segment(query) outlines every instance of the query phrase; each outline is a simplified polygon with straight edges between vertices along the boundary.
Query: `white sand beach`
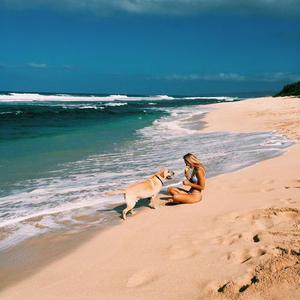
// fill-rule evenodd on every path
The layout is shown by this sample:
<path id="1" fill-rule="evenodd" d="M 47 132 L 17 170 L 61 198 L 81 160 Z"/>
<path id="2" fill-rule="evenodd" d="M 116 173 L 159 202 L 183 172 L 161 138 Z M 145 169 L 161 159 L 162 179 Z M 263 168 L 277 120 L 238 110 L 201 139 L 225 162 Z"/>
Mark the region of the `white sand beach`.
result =
<path id="1" fill-rule="evenodd" d="M 196 204 L 184 205 L 164 206 L 166 195 L 161 195 L 161 206 L 159 210 L 145 209 L 133 216 L 129 216 L 121 225 L 102 231 L 67 255 L 47 265 L 38 272 L 0 292 L 0 300 L 111 300 L 196 299 L 207 300 L 211 299 L 282 300 L 295 300 L 300 298 L 300 266 L 299 262 L 300 230 L 300 146 L 297 142 L 285 155 L 267 160 L 243 170 L 208 179 L 202 201 Z M 279 98 L 265 97 L 229 103 L 210 105 L 218 110 L 206 114 L 202 121 L 206 122 L 204 132 L 223 131 L 240 132 L 269 131 L 273 130 L 294 140 L 300 140 L 300 99 L 291 97 Z M 197 154 L 201 161 L 201 153 Z"/>

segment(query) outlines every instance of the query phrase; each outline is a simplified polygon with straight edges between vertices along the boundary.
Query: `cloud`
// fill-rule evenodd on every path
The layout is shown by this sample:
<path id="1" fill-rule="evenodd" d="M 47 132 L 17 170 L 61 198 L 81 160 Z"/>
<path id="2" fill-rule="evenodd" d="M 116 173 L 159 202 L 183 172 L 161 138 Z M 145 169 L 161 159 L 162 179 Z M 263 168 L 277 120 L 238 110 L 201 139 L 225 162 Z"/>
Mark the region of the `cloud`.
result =
<path id="1" fill-rule="evenodd" d="M 300 80 L 300 74 L 296 74 L 280 72 L 273 72 L 271 73 L 262 73 L 246 75 L 243 75 L 235 73 L 223 73 L 201 74 L 174 74 L 159 76 L 148 76 L 147 79 L 150 80 L 154 80 L 177 81 L 207 81 L 230 82 L 292 82 Z"/>
<path id="2" fill-rule="evenodd" d="M 10 65 L 2 63 L 0 63 L 0 69 L 30 69 L 49 70 L 61 70 L 74 71 L 78 71 L 79 69 L 78 67 L 69 65 L 57 66 L 52 65 L 48 65 L 45 63 L 28 63 L 24 65 Z"/>
<path id="3" fill-rule="evenodd" d="M 237 74 L 233 73 L 216 73 L 214 74 L 188 74 L 184 75 L 176 74 L 167 75 L 159 77 L 156 77 L 156 79 L 172 80 L 187 81 L 244 81 L 245 79 L 246 78 L 242 75 Z"/>
<path id="4" fill-rule="evenodd" d="M 154 15 L 188 15 L 199 14 L 208 12 L 212 13 L 225 12 L 232 14 L 275 14 L 283 16 L 293 16 L 299 18 L 300 14 L 300 9 L 299 0 L 71 0 L 0 0 L 0 7 L 12 9 L 42 9 L 49 10 L 49 9 L 61 11 L 78 13 L 83 12 L 92 12 L 98 14 L 104 15 L 122 12 L 131 14 Z"/>
<path id="5" fill-rule="evenodd" d="M 267 82 L 275 82 L 286 81 L 290 81 L 294 82 L 296 81 L 300 81 L 300 74 L 296 74 L 280 72 L 276 72 L 274 73 L 263 73 L 259 74 L 256 76 L 256 80 Z"/>
<path id="6" fill-rule="evenodd" d="M 28 68 L 41 69 L 47 69 L 49 68 L 45 63 L 41 64 L 32 63 L 28 63 L 27 66 Z"/>

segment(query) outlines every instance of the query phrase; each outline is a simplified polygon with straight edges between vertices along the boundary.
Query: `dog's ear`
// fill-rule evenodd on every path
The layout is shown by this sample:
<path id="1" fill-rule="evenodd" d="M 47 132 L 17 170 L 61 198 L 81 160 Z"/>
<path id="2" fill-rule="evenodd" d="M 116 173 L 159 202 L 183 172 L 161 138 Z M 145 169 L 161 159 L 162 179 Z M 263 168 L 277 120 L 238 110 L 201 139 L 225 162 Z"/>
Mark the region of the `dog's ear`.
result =
<path id="1" fill-rule="evenodd" d="M 169 171 L 170 170 L 166 169 L 164 171 L 164 178 L 166 179 L 168 175 Z"/>
<path id="2" fill-rule="evenodd" d="M 160 176 L 165 179 L 166 178 L 168 173 L 168 169 L 161 169 L 159 172 L 159 176 Z"/>
<path id="3" fill-rule="evenodd" d="M 158 176 L 163 177 L 164 177 L 164 169 L 162 169 L 157 172 Z"/>

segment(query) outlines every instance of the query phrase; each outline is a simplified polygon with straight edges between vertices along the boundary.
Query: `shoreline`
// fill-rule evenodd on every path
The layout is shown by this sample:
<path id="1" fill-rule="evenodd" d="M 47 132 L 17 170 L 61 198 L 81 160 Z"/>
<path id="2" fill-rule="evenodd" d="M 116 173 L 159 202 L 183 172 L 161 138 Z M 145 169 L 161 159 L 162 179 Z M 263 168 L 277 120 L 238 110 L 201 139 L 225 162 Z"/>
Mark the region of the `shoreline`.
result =
<path id="1" fill-rule="evenodd" d="M 38 272 L 54 261 L 61 259 L 92 238 L 106 229 L 106 222 L 95 225 L 89 225 L 88 229 L 83 223 L 82 228 L 70 229 L 65 228 L 58 231 L 47 232 L 30 238 L 18 244 L 3 250 L 0 254 L 0 291 L 13 285 Z M 119 225 L 119 218 L 117 217 L 110 220 L 109 228 Z M 101 212 L 97 214 L 101 217 Z M 25 257 L 27 253 L 29 257 Z"/>
<path id="2" fill-rule="evenodd" d="M 236 299 L 237 291 L 248 285 L 242 295 L 248 297 L 251 292 L 262 293 L 266 286 L 259 288 L 264 282 L 260 277 L 261 273 L 255 275 L 255 267 L 261 266 L 262 261 L 274 258 L 276 247 L 291 242 L 288 238 L 277 240 L 267 233 L 272 227 L 268 226 L 271 218 L 278 230 L 292 231 L 290 224 L 299 219 L 299 204 L 297 171 L 299 166 L 299 143 L 289 148 L 286 154 L 260 162 L 237 172 L 224 174 L 208 179 L 203 201 L 195 205 L 181 205 L 163 208 L 159 210 L 143 210 L 122 224 L 102 231 L 78 246 L 75 250 L 46 266 L 33 275 L 5 290 L 2 294 L 3 299 L 13 299 L 22 292 L 22 299 L 69 299 L 70 295 L 75 299 L 121 299 L 128 297 L 132 299 L 203 299 L 218 299 L 219 295 L 226 299 Z M 239 132 L 246 132 L 268 130 L 280 130 L 293 139 L 300 139 L 299 126 L 293 126 L 299 121 L 299 114 L 291 118 L 291 111 L 298 110 L 292 98 L 280 98 L 284 103 L 275 98 L 247 99 L 239 102 L 209 105 L 219 109 L 206 114 L 200 122 L 204 121 L 206 126 L 201 132 L 222 131 L 230 131 L 237 128 Z M 271 295 L 280 294 L 280 290 L 287 292 L 287 283 L 280 284 L 273 278 L 273 283 L 266 284 L 276 290 Z M 295 272 L 295 257 L 291 254 L 287 259 L 291 271 Z M 291 299 L 299 293 L 294 282 L 288 293 Z M 279 176 L 276 165 L 280 165 L 284 174 Z M 270 111 L 267 105 L 276 105 L 277 111 Z M 33 284 L 40 287 L 33 292 L 30 288 Z M 272 215 L 277 216 L 281 223 L 274 222 Z M 290 249 L 294 250 L 293 245 L 287 245 Z M 282 167 L 289 165 L 289 171 Z M 269 120 L 271 112 L 274 120 Z M 276 246 L 267 247 L 265 243 Z M 279 179 L 285 174 L 284 181 Z M 255 276 L 259 282 L 253 282 Z M 185 286 L 180 285 L 184 279 Z M 230 113 L 234 106 L 235 112 Z M 48 291 L 45 296 L 42 291 Z M 53 285 L 57 288 L 53 292 Z M 299 99 L 296 99 L 299 108 Z"/>
<path id="3" fill-rule="evenodd" d="M 252 98 L 236 102 L 234 104 L 235 113 L 231 112 L 231 106 L 225 106 L 229 103 L 221 103 L 210 105 L 218 110 L 205 115 L 204 122 L 209 125 L 204 126 L 203 132 L 221 131 L 238 132 L 249 132 L 266 130 L 267 131 L 277 131 L 281 134 L 285 135 L 290 139 L 300 140 L 300 134 L 298 129 L 300 125 L 299 114 L 299 106 L 300 98 L 290 97 L 279 97 L 275 98 L 271 97 L 266 97 L 262 98 Z M 243 118 L 252 120 L 251 126 L 250 128 L 247 121 L 243 122 Z M 287 107 L 287 102 L 294 102 L 289 107 Z M 245 111 L 245 103 L 247 103 L 247 111 Z"/>

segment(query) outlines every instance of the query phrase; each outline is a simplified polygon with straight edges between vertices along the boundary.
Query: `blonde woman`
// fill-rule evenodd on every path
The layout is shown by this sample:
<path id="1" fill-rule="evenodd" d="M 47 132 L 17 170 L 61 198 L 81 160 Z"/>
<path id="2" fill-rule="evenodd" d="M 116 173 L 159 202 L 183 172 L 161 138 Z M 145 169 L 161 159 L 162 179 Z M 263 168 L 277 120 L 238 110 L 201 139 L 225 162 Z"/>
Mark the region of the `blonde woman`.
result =
<path id="1" fill-rule="evenodd" d="M 183 158 L 185 163 L 187 167 L 185 170 L 185 176 L 187 180 L 183 180 L 183 185 L 192 187 L 188 191 L 184 189 L 176 187 L 172 187 L 168 188 L 168 192 L 172 195 L 172 203 L 176 204 L 181 203 L 194 203 L 198 202 L 202 200 L 202 196 L 201 191 L 205 189 L 205 170 L 203 166 L 196 156 L 191 153 L 187 153 Z M 189 169 L 192 169 L 192 173 L 190 175 Z"/>

